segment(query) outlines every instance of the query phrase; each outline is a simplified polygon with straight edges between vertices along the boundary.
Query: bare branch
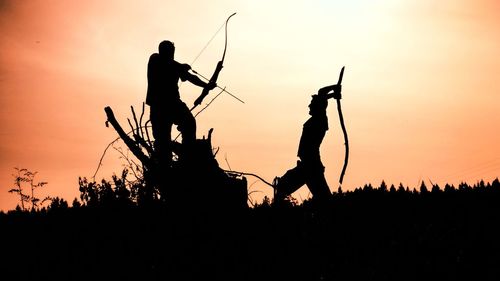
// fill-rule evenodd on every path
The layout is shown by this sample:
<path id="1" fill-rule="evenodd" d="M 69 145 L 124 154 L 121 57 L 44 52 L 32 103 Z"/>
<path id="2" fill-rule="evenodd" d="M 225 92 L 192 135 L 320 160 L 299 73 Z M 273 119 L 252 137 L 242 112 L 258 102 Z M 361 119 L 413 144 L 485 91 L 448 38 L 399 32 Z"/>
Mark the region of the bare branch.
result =
<path id="1" fill-rule="evenodd" d="M 141 161 L 144 166 L 149 167 L 150 161 L 150 160 L 130 137 L 125 132 L 120 125 L 116 119 L 112 110 L 110 107 L 106 107 L 105 110 L 106 113 L 109 121 L 117 132 L 120 137 L 125 143 L 132 153 Z"/>
<path id="2" fill-rule="evenodd" d="M 270 183 L 261 177 L 253 173 L 242 172 L 234 171 L 223 170 L 224 172 L 236 174 L 241 175 L 247 175 L 255 177 L 262 181 L 264 183 L 273 188 L 275 187 Z"/>
<path id="3" fill-rule="evenodd" d="M 95 178 L 99 170 L 102 165 L 103 160 L 105 155 L 109 148 L 113 146 L 113 144 L 119 140 L 120 140 L 120 137 L 118 137 L 107 145 L 102 154 L 95 172 L 92 178 L 95 182 Z"/>
<path id="4" fill-rule="evenodd" d="M 139 125 L 138 127 L 140 126 L 141 127 L 140 134 L 141 132 L 141 136 L 144 140 L 144 134 L 142 128 L 142 122 L 145 111 L 145 104 L 143 101 L 142 106 L 142 108 L 140 117 L 139 121 Z"/>
<path id="5" fill-rule="evenodd" d="M 230 171 L 231 169 L 232 171 L 232 169 L 227 159 L 227 153 L 225 153 L 225 161 Z"/>
<path id="6" fill-rule="evenodd" d="M 125 154 L 121 148 L 118 148 L 113 146 L 114 149 L 121 155 L 123 159 L 127 162 L 128 166 L 136 178 L 138 178 L 137 173 L 136 175 L 135 170 L 133 166 L 135 163 L 136 167 L 138 165 L 130 159 L 128 155 Z"/>
<path id="7" fill-rule="evenodd" d="M 129 118 L 127 118 L 127 121 L 131 129 L 132 134 L 135 135 L 135 129 L 131 122 Z"/>
<path id="8" fill-rule="evenodd" d="M 146 122 L 144 128 L 146 133 L 147 141 L 150 147 L 153 148 L 153 144 L 150 137 L 148 129 L 148 123 L 152 122 L 149 120 L 147 121 Z"/>
<path id="9" fill-rule="evenodd" d="M 131 109 L 134 121 L 136 125 L 136 135 L 138 136 L 142 135 L 140 133 L 140 124 L 138 122 L 135 111 L 133 106 L 131 106 Z"/>
<path id="10" fill-rule="evenodd" d="M 105 156 L 110 147 L 112 147 L 112 145 L 121 139 L 121 137 L 117 137 L 117 138 L 110 142 L 106 147 L 103 152 L 101 156 L 97 167 L 92 178 L 95 182 L 95 178 L 100 168 L 103 164 L 102 165 Z M 145 125 L 145 126 L 140 127 L 145 129 L 148 136 L 147 136 L 150 147 L 153 147 L 153 145 L 148 133 L 148 130 L 146 130 L 152 126 L 148 125 L 149 122 L 150 124 L 150 120 L 148 120 Z M 134 133 L 132 132 L 134 131 L 130 131 L 125 134 L 127 135 Z M 105 122 L 108 122 L 109 124 L 109 120 Z"/>

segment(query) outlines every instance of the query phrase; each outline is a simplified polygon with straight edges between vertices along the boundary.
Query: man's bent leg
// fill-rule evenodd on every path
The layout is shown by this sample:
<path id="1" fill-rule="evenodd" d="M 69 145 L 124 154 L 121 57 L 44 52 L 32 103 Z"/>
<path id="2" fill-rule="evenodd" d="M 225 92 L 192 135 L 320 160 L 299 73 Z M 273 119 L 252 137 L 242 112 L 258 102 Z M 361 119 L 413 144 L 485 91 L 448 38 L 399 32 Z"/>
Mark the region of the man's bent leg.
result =
<path id="1" fill-rule="evenodd" d="M 161 198 L 167 198 L 168 184 L 171 180 L 172 149 L 171 148 L 171 131 L 172 123 L 169 118 L 155 109 L 151 107 L 150 117 L 154 140 L 154 161 L 157 163 L 153 166 L 154 171 L 152 171 L 155 184 L 159 189 Z"/>
<path id="2" fill-rule="evenodd" d="M 161 164 L 165 164 L 167 168 L 169 166 L 172 160 L 171 137 L 171 128 L 173 123 L 165 114 L 161 114 L 159 110 L 151 108 L 150 116 L 150 120 L 152 125 L 152 129 L 154 140 L 154 148 L 157 160 Z"/>
<path id="3" fill-rule="evenodd" d="M 185 103 L 181 102 L 178 109 L 177 114 L 175 117 L 175 122 L 178 126 L 178 130 L 182 133 L 182 140 L 183 144 L 189 144 L 187 145 L 194 144 L 196 137 L 196 121 L 190 110 L 188 108 Z"/>
<path id="4" fill-rule="evenodd" d="M 328 200 L 331 196 L 331 192 L 328 185 L 324 175 L 324 167 L 321 165 L 316 165 L 308 169 L 306 179 L 306 184 L 313 195 L 313 198 L 322 201 Z"/>
<path id="5" fill-rule="evenodd" d="M 288 170 L 282 177 L 278 177 L 275 181 L 275 196 L 274 201 L 277 203 L 283 201 L 286 197 L 294 192 L 298 189 L 305 184 L 305 176 L 302 168 L 299 163 L 295 168 Z"/>

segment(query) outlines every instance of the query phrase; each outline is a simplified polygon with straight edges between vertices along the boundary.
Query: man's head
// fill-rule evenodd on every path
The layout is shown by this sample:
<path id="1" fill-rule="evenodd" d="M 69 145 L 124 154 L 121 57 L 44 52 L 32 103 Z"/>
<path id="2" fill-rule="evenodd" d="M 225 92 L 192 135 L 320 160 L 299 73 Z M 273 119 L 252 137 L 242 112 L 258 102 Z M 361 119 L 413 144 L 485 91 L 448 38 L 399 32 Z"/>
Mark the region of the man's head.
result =
<path id="1" fill-rule="evenodd" d="M 163 57 L 169 58 L 170 59 L 174 59 L 175 46 L 174 45 L 171 41 L 163 40 L 159 45 L 159 54 Z"/>
<path id="2" fill-rule="evenodd" d="M 313 95 L 312 94 L 312 99 L 309 105 L 310 110 L 309 113 L 310 115 L 325 114 L 326 114 L 326 110 L 328 105 L 328 99 L 326 95 L 327 94 L 320 93 L 319 94 Z"/>

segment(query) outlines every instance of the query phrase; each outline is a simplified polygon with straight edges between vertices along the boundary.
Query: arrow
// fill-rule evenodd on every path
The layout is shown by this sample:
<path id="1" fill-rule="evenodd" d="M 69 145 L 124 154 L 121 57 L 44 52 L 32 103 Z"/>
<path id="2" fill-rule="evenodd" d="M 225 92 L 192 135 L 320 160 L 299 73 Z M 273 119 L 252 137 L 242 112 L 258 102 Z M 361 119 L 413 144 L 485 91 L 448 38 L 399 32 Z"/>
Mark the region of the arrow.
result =
<path id="1" fill-rule="evenodd" d="M 240 102 L 244 104 L 245 104 L 245 102 L 239 98 L 237 96 L 226 90 L 225 91 L 225 86 L 224 88 L 218 85 L 216 85 L 217 88 L 228 94 L 232 97 L 239 101 Z M 207 81 L 209 81 L 209 79 L 204 76 L 196 71 L 192 69 L 191 70 L 192 72 L 197 75 L 201 77 Z"/>

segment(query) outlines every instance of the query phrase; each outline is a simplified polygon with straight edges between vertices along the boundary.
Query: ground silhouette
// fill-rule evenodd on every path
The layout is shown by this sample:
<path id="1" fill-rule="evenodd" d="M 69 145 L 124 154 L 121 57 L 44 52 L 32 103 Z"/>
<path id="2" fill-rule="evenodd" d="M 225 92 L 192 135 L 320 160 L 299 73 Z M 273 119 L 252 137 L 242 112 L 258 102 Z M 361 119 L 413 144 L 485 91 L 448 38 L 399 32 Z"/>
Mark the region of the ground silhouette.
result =
<path id="1" fill-rule="evenodd" d="M 367 185 L 348 192 L 334 193 L 330 204 L 319 207 L 309 200 L 297 206 L 288 205 L 276 209 L 268 201 L 251 208 L 228 212 L 226 208 L 199 208 L 197 212 L 189 212 L 160 203 L 151 205 L 121 204 L 103 198 L 92 206 L 89 201 L 69 207 L 63 203 L 35 212 L 12 211 L 0 214 L 0 238 L 4 260 L 0 263 L 2 275 L 24 280 L 39 278 L 57 280 L 133 279 L 142 280 L 434 280 L 498 280 L 500 274 L 498 249 L 500 248 L 500 183 L 497 179 L 491 183 L 480 182 L 472 186 L 465 184 L 427 187 L 424 183 L 416 190 L 401 185 L 388 187 L 384 182 L 377 188 Z M 121 191 L 111 187 L 112 198 L 118 198 Z"/>

